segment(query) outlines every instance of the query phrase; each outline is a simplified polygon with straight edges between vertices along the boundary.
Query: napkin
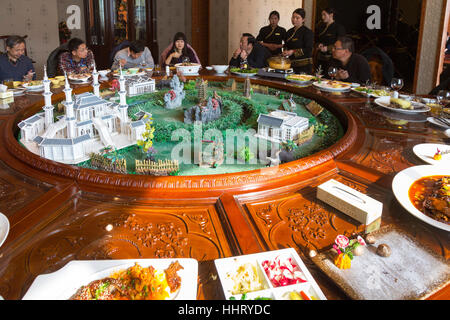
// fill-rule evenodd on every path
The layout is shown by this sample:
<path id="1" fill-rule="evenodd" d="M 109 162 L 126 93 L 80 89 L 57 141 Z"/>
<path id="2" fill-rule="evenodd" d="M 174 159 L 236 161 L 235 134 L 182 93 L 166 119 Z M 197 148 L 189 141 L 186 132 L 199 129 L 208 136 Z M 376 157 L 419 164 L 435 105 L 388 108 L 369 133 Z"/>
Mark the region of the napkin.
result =
<path id="1" fill-rule="evenodd" d="M 8 88 L 6 85 L 4 85 L 0 84 L 0 92 L 6 92 Z"/>

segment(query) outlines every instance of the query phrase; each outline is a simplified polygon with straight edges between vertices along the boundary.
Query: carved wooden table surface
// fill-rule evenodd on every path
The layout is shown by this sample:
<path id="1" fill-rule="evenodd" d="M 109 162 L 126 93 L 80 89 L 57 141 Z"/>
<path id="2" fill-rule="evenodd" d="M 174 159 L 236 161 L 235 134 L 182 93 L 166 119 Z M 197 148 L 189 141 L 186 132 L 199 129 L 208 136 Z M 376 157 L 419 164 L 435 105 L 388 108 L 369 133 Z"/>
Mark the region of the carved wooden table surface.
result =
<path id="1" fill-rule="evenodd" d="M 403 121 L 395 119 L 368 100 L 355 93 L 329 94 L 279 81 L 254 79 L 256 83 L 264 84 L 315 99 L 331 110 L 346 127 L 346 135 L 336 145 L 313 156 L 276 168 L 268 168 L 254 172 L 204 177 L 171 177 L 157 178 L 107 174 L 60 164 L 40 158 L 23 149 L 17 141 L 17 122 L 39 111 L 43 104 L 43 97 L 38 94 L 19 97 L 7 108 L 0 109 L 0 211 L 8 217 L 11 225 L 9 236 L 0 250 L 0 295 L 7 299 L 21 299 L 35 278 L 40 274 L 56 271 L 72 260 L 193 257 L 199 261 L 198 299 L 224 299 L 213 259 L 291 247 L 298 251 L 328 299 L 348 299 L 308 258 L 309 249 L 320 251 L 329 248 L 338 234 L 350 235 L 363 232 L 363 226 L 316 199 L 316 186 L 333 178 L 384 203 L 382 225 L 394 225 L 405 230 L 448 260 L 450 256 L 450 234 L 423 223 L 406 212 L 392 194 L 391 183 L 395 174 L 408 167 L 423 164 L 411 151 L 414 145 L 425 142 L 449 143 L 444 133 L 425 121 Z M 434 295 L 432 299 L 450 299 L 450 291 L 449 286 Z M 211 80 L 227 80 L 205 71 L 204 76 Z M 64 99 L 59 88 L 52 97 L 54 102 Z M 91 90 L 90 85 L 74 89 L 76 93 Z"/>

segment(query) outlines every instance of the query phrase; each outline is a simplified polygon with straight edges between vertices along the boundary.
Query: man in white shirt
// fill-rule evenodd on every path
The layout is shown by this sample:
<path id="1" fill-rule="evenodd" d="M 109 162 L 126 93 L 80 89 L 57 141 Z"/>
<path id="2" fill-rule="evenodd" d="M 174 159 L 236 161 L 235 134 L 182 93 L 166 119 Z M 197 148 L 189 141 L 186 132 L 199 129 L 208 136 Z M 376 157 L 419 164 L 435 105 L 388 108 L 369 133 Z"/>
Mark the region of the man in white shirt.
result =
<path id="1" fill-rule="evenodd" d="M 113 64 L 111 68 L 113 70 L 119 69 L 121 67 L 124 69 L 139 67 L 138 68 L 154 68 L 154 61 L 152 55 L 150 51 L 142 42 L 138 41 L 134 41 L 130 43 L 130 46 L 121 50 L 116 53 Z"/>

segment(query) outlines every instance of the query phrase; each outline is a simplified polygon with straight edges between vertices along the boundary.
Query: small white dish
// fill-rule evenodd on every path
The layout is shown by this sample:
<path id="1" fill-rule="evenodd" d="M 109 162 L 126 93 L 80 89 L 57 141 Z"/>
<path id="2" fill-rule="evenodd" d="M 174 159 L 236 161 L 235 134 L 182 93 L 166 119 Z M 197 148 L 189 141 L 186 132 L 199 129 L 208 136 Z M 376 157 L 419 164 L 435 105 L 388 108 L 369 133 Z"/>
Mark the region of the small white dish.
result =
<path id="1" fill-rule="evenodd" d="M 213 67 L 209 66 L 207 66 L 206 69 L 210 71 L 213 70 Z"/>
<path id="2" fill-rule="evenodd" d="M 99 75 L 104 78 L 112 71 L 108 69 L 106 70 L 102 70 L 98 71 Z"/>
<path id="3" fill-rule="evenodd" d="M 4 214 L 0 213 L 0 248 L 6 239 L 9 233 L 10 228 L 10 224 L 8 219 Z"/>
<path id="4" fill-rule="evenodd" d="M 413 153 L 423 161 L 431 165 L 450 165 L 450 146 L 441 144 L 426 143 L 424 144 L 419 144 L 413 147 Z M 434 160 L 433 158 L 436 153 L 438 149 L 445 154 L 442 155 L 442 160 Z"/>
<path id="5" fill-rule="evenodd" d="M 225 73 L 225 71 L 230 67 L 227 65 L 213 65 L 212 67 L 216 72 L 220 74 Z"/>

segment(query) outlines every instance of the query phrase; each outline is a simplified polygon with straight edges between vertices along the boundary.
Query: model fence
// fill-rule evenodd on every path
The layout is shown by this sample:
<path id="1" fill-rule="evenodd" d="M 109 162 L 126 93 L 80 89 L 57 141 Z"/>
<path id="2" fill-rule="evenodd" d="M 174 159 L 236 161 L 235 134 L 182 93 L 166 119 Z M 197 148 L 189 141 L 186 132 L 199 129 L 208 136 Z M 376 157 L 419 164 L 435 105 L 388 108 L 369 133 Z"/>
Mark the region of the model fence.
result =
<path id="1" fill-rule="evenodd" d="M 135 166 L 137 174 L 156 175 L 158 176 L 163 175 L 168 175 L 175 172 L 179 171 L 179 164 L 178 160 L 158 160 L 157 162 L 146 160 L 141 161 L 139 160 L 135 160 Z"/>

